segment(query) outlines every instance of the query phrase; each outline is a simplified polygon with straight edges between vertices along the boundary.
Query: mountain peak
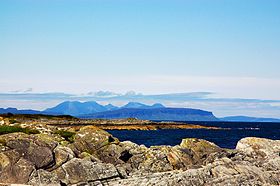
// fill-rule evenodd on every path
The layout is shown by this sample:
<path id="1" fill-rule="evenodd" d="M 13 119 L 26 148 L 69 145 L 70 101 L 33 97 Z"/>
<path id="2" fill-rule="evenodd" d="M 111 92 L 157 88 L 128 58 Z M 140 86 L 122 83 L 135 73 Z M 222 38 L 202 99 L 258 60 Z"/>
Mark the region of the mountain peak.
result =
<path id="1" fill-rule="evenodd" d="M 156 103 L 151 106 L 153 108 L 164 108 L 166 107 L 162 104 L 160 103 Z"/>
<path id="2" fill-rule="evenodd" d="M 103 107 L 107 108 L 107 110 L 111 111 L 112 110 L 116 110 L 120 108 L 111 104 L 108 104 Z"/>
<path id="3" fill-rule="evenodd" d="M 121 108 L 138 108 L 145 109 L 160 108 L 165 108 L 162 104 L 158 103 L 156 103 L 152 105 L 147 105 L 142 103 L 136 102 L 130 102 L 128 103 Z"/>
<path id="4" fill-rule="evenodd" d="M 58 114 L 62 114 L 76 116 L 83 114 L 89 114 L 99 112 L 107 111 L 107 109 L 103 106 L 94 101 L 83 102 L 75 101 L 65 101 L 52 108 L 49 108 L 45 110 L 45 112 Z"/>
<path id="5" fill-rule="evenodd" d="M 138 102 L 130 102 L 128 103 L 121 108 L 140 108 L 148 106 L 148 105 L 143 104 Z"/>

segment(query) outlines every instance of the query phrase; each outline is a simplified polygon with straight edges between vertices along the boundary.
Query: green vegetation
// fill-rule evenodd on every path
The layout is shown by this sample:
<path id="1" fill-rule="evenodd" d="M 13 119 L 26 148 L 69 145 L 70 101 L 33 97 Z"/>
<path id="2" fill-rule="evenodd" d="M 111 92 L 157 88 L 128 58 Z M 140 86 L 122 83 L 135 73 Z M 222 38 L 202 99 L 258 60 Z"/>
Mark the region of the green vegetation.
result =
<path id="1" fill-rule="evenodd" d="M 22 132 L 28 134 L 39 134 L 40 132 L 38 130 L 29 128 L 23 128 L 19 126 L 15 126 L 1 125 L 0 128 L 0 135 L 5 134 L 18 132 Z"/>
<path id="2" fill-rule="evenodd" d="M 16 114 L 8 113 L 6 114 L 0 114 L 0 116 L 7 118 L 14 119 L 76 119 L 75 117 L 68 115 L 53 115 L 37 114 Z"/>
<path id="3" fill-rule="evenodd" d="M 64 140 L 70 141 L 68 142 L 73 143 L 74 142 L 74 138 L 76 133 L 64 130 L 58 130 L 54 132 L 54 134 L 58 134 L 62 137 L 66 139 Z"/>
<path id="4" fill-rule="evenodd" d="M 17 123 L 18 122 L 14 119 L 10 119 L 9 122 L 11 124 Z"/>

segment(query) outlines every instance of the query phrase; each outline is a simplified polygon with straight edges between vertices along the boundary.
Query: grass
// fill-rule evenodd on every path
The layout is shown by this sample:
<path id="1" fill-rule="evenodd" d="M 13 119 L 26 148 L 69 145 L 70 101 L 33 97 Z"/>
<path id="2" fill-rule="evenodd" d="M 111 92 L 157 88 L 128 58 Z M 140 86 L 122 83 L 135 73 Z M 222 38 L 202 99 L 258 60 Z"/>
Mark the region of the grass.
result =
<path id="1" fill-rule="evenodd" d="M 66 139 L 65 140 L 69 141 L 71 143 L 75 142 L 74 141 L 74 137 L 76 133 L 64 130 L 58 130 L 54 132 L 54 134 L 58 134 L 62 137 Z"/>
<path id="2" fill-rule="evenodd" d="M 0 126 L 0 135 L 5 134 L 18 132 L 22 132 L 28 134 L 39 134 L 40 132 L 38 130 L 29 128 L 23 128 L 19 126 L 13 126 L 4 125 Z"/>

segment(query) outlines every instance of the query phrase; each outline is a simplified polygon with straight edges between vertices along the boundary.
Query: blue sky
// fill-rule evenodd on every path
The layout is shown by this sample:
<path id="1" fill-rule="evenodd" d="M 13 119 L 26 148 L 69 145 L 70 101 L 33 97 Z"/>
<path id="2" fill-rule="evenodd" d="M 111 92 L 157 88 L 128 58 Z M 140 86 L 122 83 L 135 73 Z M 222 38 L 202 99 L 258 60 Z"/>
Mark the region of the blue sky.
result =
<path id="1" fill-rule="evenodd" d="M 124 93 L 130 90 L 147 94 L 153 94 L 183 92 L 213 92 L 212 97 L 221 98 L 238 98 L 270 100 L 280 100 L 280 10 L 280 1 L 276 0 L 263 1 L 257 0 L 168 0 L 91 0 L 64 0 L 57 1 L 15 0 L 1 0 L 0 5 L 0 62 L 1 66 L 0 81 L 0 92 L 8 92 L 32 88 L 33 92 L 61 92 L 79 94 L 95 91 L 106 90 Z"/>

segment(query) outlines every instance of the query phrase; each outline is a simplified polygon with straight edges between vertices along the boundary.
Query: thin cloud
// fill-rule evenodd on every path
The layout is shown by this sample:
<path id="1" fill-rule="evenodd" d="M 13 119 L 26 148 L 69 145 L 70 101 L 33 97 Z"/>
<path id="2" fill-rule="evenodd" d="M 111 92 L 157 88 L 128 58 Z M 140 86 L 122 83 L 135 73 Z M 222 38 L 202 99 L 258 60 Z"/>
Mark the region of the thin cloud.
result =
<path id="1" fill-rule="evenodd" d="M 177 93 L 163 94 L 147 95 L 135 92 L 122 93 L 118 93 L 107 91 L 99 91 L 99 92 L 75 95 L 77 94 L 57 93 L 6 93 L 0 93 L 0 107 L 6 108 L 8 107 L 12 107 L 28 109 L 36 109 L 43 110 L 49 107 L 53 107 L 57 104 L 67 100 L 74 101 L 96 101 L 103 104 L 111 103 L 120 106 L 125 104 L 130 101 L 142 102 L 148 104 L 161 103 L 169 107 L 175 107 L 196 108 L 211 111 L 217 116 L 220 117 L 232 115 L 240 115 L 270 117 L 280 118 L 280 100 L 245 99 L 239 98 L 225 98 L 213 97 L 218 95 L 212 92 L 197 92 Z"/>

